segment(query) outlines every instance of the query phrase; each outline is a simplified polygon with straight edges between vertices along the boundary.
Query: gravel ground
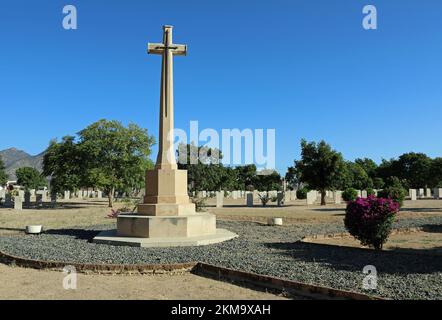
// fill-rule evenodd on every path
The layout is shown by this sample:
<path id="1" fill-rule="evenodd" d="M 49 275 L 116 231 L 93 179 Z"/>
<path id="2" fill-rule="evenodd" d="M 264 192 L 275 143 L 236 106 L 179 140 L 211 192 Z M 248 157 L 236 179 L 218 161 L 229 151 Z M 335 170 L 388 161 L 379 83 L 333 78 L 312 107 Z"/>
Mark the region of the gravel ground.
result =
<path id="1" fill-rule="evenodd" d="M 303 236 L 318 234 L 333 233 L 345 231 L 342 224 L 324 224 L 278 227 L 272 227 L 249 222 L 218 221 L 218 227 L 225 228 L 237 233 L 239 237 L 233 240 L 218 244 L 199 247 L 169 248 L 141 248 L 95 244 L 88 242 L 101 230 L 108 229 L 109 226 L 95 226 L 87 228 L 57 229 L 49 230 L 40 236 L 10 236 L 0 237 L 0 250 L 18 256 L 29 258 L 64 262 L 133 264 L 140 263 L 177 263 L 193 261 L 199 261 L 234 269 L 241 270 L 324 286 L 368 293 L 396 299 L 442 299 L 442 259 L 433 256 L 415 255 L 398 252 L 380 252 L 324 247 L 298 242 Z M 442 225 L 442 217 L 427 217 L 412 219 L 402 219 L 396 223 L 395 228 L 404 228 L 431 225 Z M 365 265 L 375 265 L 378 275 L 377 290 L 367 291 L 362 290 L 362 281 L 366 275 L 361 271 Z"/>

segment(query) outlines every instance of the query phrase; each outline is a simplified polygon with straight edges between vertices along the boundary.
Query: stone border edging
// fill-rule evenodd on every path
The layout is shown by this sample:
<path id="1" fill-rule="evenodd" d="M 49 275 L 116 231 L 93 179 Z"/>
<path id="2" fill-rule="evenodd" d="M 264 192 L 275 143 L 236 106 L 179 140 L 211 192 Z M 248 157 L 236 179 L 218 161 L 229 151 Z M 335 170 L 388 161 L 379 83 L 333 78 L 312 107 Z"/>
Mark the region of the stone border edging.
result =
<path id="1" fill-rule="evenodd" d="M 336 289 L 293 281 L 254 273 L 225 268 L 200 262 L 194 262 L 175 264 L 157 264 L 135 265 L 109 264 L 92 264 L 70 263 L 29 259 L 14 256 L 0 251 L 0 262 L 21 267 L 26 267 L 36 269 L 62 270 L 67 265 L 74 266 L 77 272 L 83 273 L 112 274 L 130 274 L 134 273 L 147 274 L 168 274 L 192 272 L 201 276 L 208 276 L 220 280 L 224 278 L 234 282 L 246 283 L 252 286 L 282 291 L 288 291 L 300 296 L 316 299 L 343 299 L 366 300 L 386 300 L 386 298 L 378 297 L 355 292 Z"/>
<path id="2" fill-rule="evenodd" d="M 317 299 L 341 299 L 364 300 L 389 300 L 386 298 L 350 291 L 342 290 L 321 286 L 288 280 L 270 276 L 262 275 L 250 272 L 246 272 L 217 266 L 204 263 L 198 263 L 196 267 L 196 274 L 208 275 L 218 280 L 224 278 L 236 282 L 245 282 L 254 286 L 265 288 L 275 289 L 279 291 L 288 291 L 297 295 Z"/>
<path id="3" fill-rule="evenodd" d="M 117 274 L 129 274 L 133 273 L 148 274 L 158 274 L 171 273 L 190 272 L 197 264 L 197 262 L 182 263 L 176 264 L 147 264 L 143 265 L 137 264 L 132 265 L 114 264 L 92 264 L 74 263 L 28 259 L 11 255 L 0 251 L 0 262 L 8 264 L 14 264 L 20 267 L 25 267 L 37 269 L 53 269 L 62 270 L 66 265 L 74 266 L 77 272 L 86 273 L 90 272 L 102 274 L 108 273 Z"/>

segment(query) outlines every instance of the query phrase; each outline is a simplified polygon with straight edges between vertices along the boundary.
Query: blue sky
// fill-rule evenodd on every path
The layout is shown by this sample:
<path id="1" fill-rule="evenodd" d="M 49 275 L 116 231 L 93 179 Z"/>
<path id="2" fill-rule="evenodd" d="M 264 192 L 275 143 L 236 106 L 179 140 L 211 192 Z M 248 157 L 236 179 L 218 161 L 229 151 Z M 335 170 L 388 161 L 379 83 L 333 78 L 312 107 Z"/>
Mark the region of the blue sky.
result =
<path id="1" fill-rule="evenodd" d="M 0 4 L 0 103 L 2 130 L 0 149 L 15 147 L 34 154 L 44 151 L 50 139 L 73 134 L 96 120 L 104 118 L 136 123 L 158 136 L 160 57 L 146 55 L 147 42 L 161 42 L 163 24 L 174 24 L 174 41 L 188 45 L 188 57 L 175 57 L 175 127 L 188 130 L 190 120 L 199 120 L 199 128 L 253 128 L 276 128 L 276 167 L 282 173 L 300 154 L 299 139 L 316 140 L 324 139 L 347 158 L 369 157 L 377 161 L 411 151 L 424 152 L 433 157 L 441 156 L 442 84 L 442 1 L 396 0 L 383 1 L 331 0 L 296 0 L 150 1 L 39 1 L 3 0 Z M 378 11 L 378 30 L 362 29 L 363 5 L 375 4 Z M 74 4 L 78 11 L 78 30 L 63 30 L 63 5 Z"/>

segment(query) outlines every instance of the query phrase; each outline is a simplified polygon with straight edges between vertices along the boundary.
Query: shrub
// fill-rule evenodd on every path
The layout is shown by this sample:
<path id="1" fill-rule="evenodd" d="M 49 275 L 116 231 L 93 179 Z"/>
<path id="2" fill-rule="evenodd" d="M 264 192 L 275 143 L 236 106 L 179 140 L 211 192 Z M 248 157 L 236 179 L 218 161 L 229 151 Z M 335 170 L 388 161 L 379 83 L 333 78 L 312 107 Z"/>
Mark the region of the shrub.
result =
<path id="1" fill-rule="evenodd" d="M 136 207 L 132 209 L 132 208 L 125 206 L 121 208 L 114 210 L 116 209 L 111 209 L 111 211 L 107 216 L 106 218 L 114 219 L 118 218 L 119 214 L 122 213 L 131 213 L 135 212 Z"/>
<path id="2" fill-rule="evenodd" d="M 258 195 L 262 204 L 262 206 L 266 206 L 269 201 L 271 201 L 271 199 L 268 193 L 269 192 L 262 192 L 264 193 L 259 193 Z"/>
<path id="3" fill-rule="evenodd" d="M 373 196 L 369 196 L 368 198 L 358 198 L 357 200 L 349 202 L 346 209 L 346 215 L 344 220 L 345 226 L 349 233 L 361 242 L 361 244 L 380 250 L 382 249 L 383 245 L 387 240 L 391 232 L 395 216 L 399 209 L 399 204 L 391 199 L 377 198 Z"/>
<path id="4" fill-rule="evenodd" d="M 376 196 L 374 189 L 370 188 L 367 188 L 366 192 L 367 190 L 367 196 L 374 195 L 372 196 Z"/>
<path id="5" fill-rule="evenodd" d="M 205 198 L 191 197 L 191 202 L 195 204 L 195 208 L 196 212 L 201 212 L 205 211 L 206 204 L 206 200 Z"/>
<path id="6" fill-rule="evenodd" d="M 404 198 L 405 198 L 406 192 L 407 191 L 403 188 L 398 186 L 392 186 L 384 189 L 378 192 L 378 197 L 381 198 L 387 199 L 391 199 L 398 203 L 400 207 L 402 207 Z"/>
<path id="7" fill-rule="evenodd" d="M 347 188 L 347 189 L 343 191 L 342 195 L 342 199 L 345 201 L 353 201 L 357 199 L 358 193 L 356 189 L 352 188 Z"/>
<path id="8" fill-rule="evenodd" d="M 308 189 L 304 187 L 305 188 L 298 189 L 296 192 L 297 199 L 298 199 L 302 200 L 307 198 L 307 194 L 309 191 Z"/>

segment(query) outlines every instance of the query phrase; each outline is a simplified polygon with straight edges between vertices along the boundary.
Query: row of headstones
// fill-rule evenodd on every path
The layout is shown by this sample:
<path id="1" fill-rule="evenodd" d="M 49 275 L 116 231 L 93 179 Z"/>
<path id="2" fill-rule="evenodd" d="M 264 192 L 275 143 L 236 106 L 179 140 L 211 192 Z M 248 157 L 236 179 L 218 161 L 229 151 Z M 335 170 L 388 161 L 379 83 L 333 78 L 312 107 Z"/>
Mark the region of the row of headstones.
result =
<path id="1" fill-rule="evenodd" d="M 336 191 L 326 191 L 326 198 L 330 198 L 333 199 L 334 203 L 337 204 L 341 204 L 343 200 L 342 197 L 342 191 L 338 190 Z M 307 193 L 306 199 L 306 203 L 307 205 L 311 205 L 315 204 L 320 197 L 320 192 L 316 191 L 317 190 L 312 190 Z M 361 191 L 358 191 L 358 196 L 361 197 L 367 197 L 367 191 L 363 190 L 359 190 Z"/>
<path id="2" fill-rule="evenodd" d="M 221 192 L 224 198 L 228 198 L 236 200 L 237 199 L 246 199 L 248 194 L 252 193 L 255 200 L 259 198 L 258 194 L 261 192 L 257 190 L 253 191 L 234 190 L 234 191 L 204 191 L 192 192 L 193 197 L 204 198 L 211 197 L 215 197 Z M 286 200 L 296 200 L 296 191 L 286 191 L 285 196 Z M 278 194 L 282 192 L 280 191 L 273 190 L 268 192 L 270 197 L 278 197 Z"/>
<path id="3" fill-rule="evenodd" d="M 343 202 L 342 195 L 342 191 L 338 190 L 336 191 L 326 191 L 326 198 L 332 199 L 333 200 L 335 204 L 340 204 Z M 311 205 L 316 203 L 320 197 L 320 192 L 314 190 L 307 193 L 306 201 L 307 205 Z M 368 190 L 358 190 L 357 192 L 357 196 L 363 198 L 367 198 L 368 194 Z M 378 191 L 379 190 L 373 190 L 375 195 L 377 195 Z"/>
<path id="4" fill-rule="evenodd" d="M 37 191 L 32 189 L 28 191 L 18 190 L 18 195 L 14 197 L 14 201 L 12 201 L 12 196 L 4 190 L 0 190 L 0 199 L 4 199 L 4 204 L 8 207 L 14 205 L 14 209 L 18 210 L 22 210 L 23 205 L 30 206 L 32 202 L 35 202 L 37 206 L 42 206 L 43 202 L 47 202 L 49 198 L 49 192 L 46 190 L 39 190 Z M 78 198 L 86 198 L 84 197 L 102 199 L 102 191 L 81 190 L 76 193 L 72 195 Z M 50 199 L 51 203 L 55 203 L 57 200 L 57 194 L 50 194 Z M 70 191 L 64 191 L 64 200 L 71 199 L 71 195 Z"/>
<path id="5" fill-rule="evenodd" d="M 77 192 L 73 193 L 72 193 L 69 191 L 64 191 L 64 200 L 67 200 L 75 198 L 83 199 L 84 198 L 95 198 L 99 199 L 103 198 L 103 192 L 100 190 L 78 190 Z"/>
<path id="6" fill-rule="evenodd" d="M 278 206 L 282 206 L 286 200 L 287 202 L 293 194 L 296 199 L 296 192 L 291 191 L 286 193 L 279 191 L 273 191 L 275 192 L 270 191 L 269 193 L 269 197 L 276 197 Z M 256 191 L 244 191 L 244 193 L 246 201 L 246 206 L 251 207 L 253 207 L 254 203 L 254 200 L 259 198 L 259 191 L 254 190 Z M 216 207 L 218 208 L 223 207 L 223 203 L 225 198 L 226 198 L 226 192 L 222 191 L 217 191 L 215 192 L 214 192 L 216 199 Z M 234 190 L 233 193 L 235 192 Z M 236 199 L 238 198 L 233 198 Z"/>
<path id="7" fill-rule="evenodd" d="M 409 189 L 409 197 L 410 197 L 412 201 L 416 201 L 417 199 L 430 198 L 438 199 L 442 199 L 442 188 L 434 188 L 433 193 L 433 195 L 430 188 L 426 188 L 426 189 L 421 188 L 419 189 Z"/>

